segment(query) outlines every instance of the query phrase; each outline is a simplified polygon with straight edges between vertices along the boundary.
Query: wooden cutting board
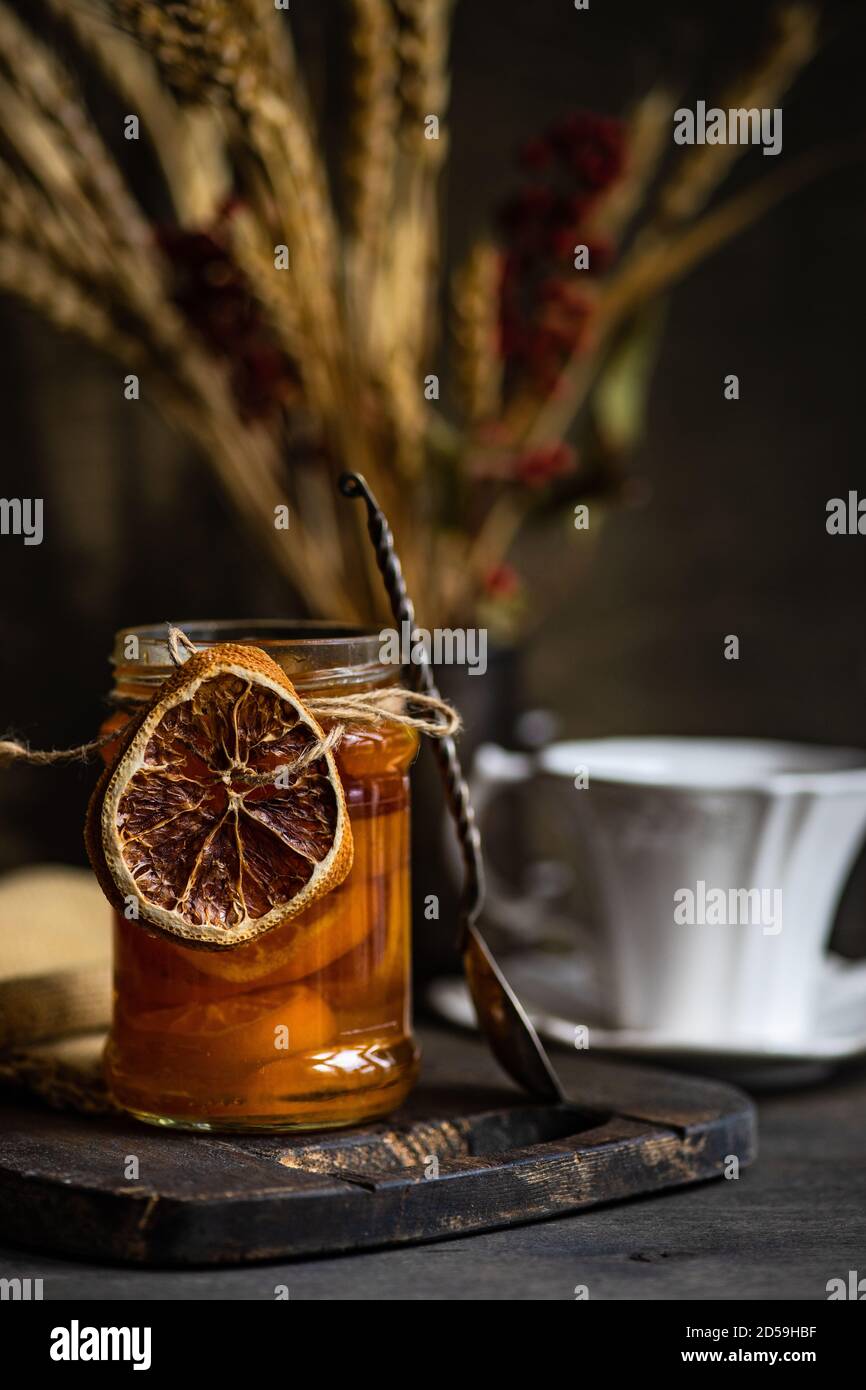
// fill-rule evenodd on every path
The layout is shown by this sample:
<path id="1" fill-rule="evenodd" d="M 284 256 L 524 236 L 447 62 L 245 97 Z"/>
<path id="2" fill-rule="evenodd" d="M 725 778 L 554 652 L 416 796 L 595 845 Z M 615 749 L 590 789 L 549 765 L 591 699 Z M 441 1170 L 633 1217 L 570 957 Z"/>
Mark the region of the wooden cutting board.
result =
<path id="1" fill-rule="evenodd" d="M 0 1099 L 0 1240 L 88 1260 L 157 1265 L 234 1263 L 336 1252 L 436 1239 L 541 1219 L 719 1176 L 733 1154 L 744 1168 L 755 1152 L 755 1115 L 745 1095 L 723 1084 L 573 1054 L 556 1053 L 556 1064 L 576 1103 L 567 1106 L 533 1105 L 503 1081 L 480 1041 L 437 1029 L 423 1034 L 423 1082 L 404 1108 L 387 1121 L 348 1131 L 292 1136 L 191 1135 L 152 1128 L 123 1119 L 54 1112 L 8 1091 Z M 126 1178 L 131 1156 L 138 1160 L 138 1179 Z"/>

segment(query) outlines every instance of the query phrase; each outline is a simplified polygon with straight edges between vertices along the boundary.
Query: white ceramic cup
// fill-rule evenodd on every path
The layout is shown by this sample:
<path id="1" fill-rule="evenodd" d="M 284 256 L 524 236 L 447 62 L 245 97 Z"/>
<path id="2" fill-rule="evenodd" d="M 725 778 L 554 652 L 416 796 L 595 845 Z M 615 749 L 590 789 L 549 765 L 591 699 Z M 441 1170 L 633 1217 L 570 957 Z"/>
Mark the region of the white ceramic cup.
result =
<path id="1" fill-rule="evenodd" d="M 866 829 L 866 751 L 768 741 L 710 738 L 640 737 L 557 743 L 534 755 L 513 754 L 489 743 L 478 750 L 473 768 L 472 791 L 481 828 L 492 799 L 502 788 L 538 778 L 540 794 L 552 794 L 560 840 L 588 848 L 598 903 L 595 945 L 605 1019 L 616 1027 L 659 1032 L 682 1041 L 782 1043 L 806 1037 L 813 1023 L 817 986 L 838 903 Z M 533 900 L 498 891 L 494 874 L 488 899 L 491 916 L 512 926 L 538 913 Z"/>

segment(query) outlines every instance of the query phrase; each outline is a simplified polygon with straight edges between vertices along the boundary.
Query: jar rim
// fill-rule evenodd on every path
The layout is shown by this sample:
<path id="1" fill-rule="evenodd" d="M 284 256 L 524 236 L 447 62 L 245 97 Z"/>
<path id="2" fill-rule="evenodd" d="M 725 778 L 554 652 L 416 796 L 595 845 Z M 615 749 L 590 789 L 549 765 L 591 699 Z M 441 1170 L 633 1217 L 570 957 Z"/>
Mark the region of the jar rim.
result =
<path id="1" fill-rule="evenodd" d="M 206 647 L 227 641 L 264 648 L 297 686 L 320 689 L 329 685 L 384 684 L 399 674 L 399 667 L 381 662 L 382 631 L 325 620 L 254 619 L 180 621 L 176 624 L 196 646 Z M 155 685 L 174 669 L 168 643 L 167 623 L 126 626 L 116 633 L 111 659 L 117 681 L 128 680 Z M 130 637 L 138 640 L 138 656 L 130 655 Z"/>

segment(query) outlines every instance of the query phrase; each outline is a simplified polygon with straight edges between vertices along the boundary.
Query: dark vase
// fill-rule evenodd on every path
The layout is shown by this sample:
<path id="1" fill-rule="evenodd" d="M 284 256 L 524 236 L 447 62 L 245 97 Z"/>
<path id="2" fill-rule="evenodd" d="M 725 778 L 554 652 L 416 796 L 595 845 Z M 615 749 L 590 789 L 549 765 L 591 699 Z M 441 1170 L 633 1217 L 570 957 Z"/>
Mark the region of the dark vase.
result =
<path id="1" fill-rule="evenodd" d="M 412 775 L 412 878 L 414 970 L 418 1004 L 422 1007 L 424 986 L 434 977 L 461 969 L 456 945 L 458 904 L 460 887 L 459 858 L 454 831 L 447 812 L 439 771 L 428 740 L 425 741 Z M 487 740 L 510 745 L 521 706 L 520 648 L 506 647 L 490 649 L 484 675 L 470 675 L 466 667 L 438 667 L 434 672 L 441 694 L 459 710 L 464 724 L 457 745 L 464 771 L 468 774 L 476 748 Z M 509 848 L 502 843 L 503 835 L 511 837 L 519 851 L 519 824 L 510 819 L 508 825 L 496 827 L 498 857 Z M 430 898 L 438 902 L 438 919 L 430 918 Z M 446 836 L 453 852 L 449 853 Z"/>

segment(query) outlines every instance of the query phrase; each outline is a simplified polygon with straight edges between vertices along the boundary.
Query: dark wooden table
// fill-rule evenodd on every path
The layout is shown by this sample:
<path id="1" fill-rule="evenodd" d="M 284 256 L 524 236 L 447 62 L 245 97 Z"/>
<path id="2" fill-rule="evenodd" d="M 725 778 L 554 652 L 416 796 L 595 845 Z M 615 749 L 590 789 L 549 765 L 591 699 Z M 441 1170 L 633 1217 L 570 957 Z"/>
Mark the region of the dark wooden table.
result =
<path id="1" fill-rule="evenodd" d="M 716 1181 L 536 1224 L 424 1246 L 243 1268 L 174 1271 L 110 1268 L 7 1249 L 0 1251 L 0 1276 L 42 1277 L 45 1299 L 274 1299 L 276 1285 L 287 1285 L 291 1298 L 333 1300 L 573 1299 L 575 1286 L 586 1285 L 591 1299 L 826 1299 L 826 1280 L 854 1269 L 866 1274 L 866 1067 L 846 1069 L 821 1086 L 762 1097 L 759 1102 L 759 1160 L 736 1181 Z M 474 1081 L 496 1076 L 476 1041 L 437 1031 L 437 1054 L 458 1061 Z"/>

